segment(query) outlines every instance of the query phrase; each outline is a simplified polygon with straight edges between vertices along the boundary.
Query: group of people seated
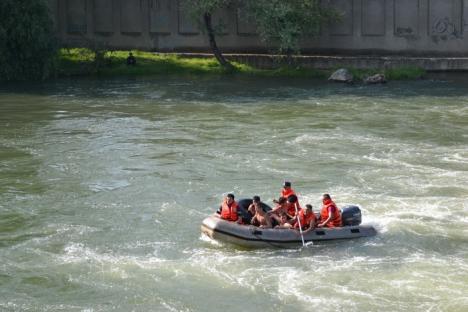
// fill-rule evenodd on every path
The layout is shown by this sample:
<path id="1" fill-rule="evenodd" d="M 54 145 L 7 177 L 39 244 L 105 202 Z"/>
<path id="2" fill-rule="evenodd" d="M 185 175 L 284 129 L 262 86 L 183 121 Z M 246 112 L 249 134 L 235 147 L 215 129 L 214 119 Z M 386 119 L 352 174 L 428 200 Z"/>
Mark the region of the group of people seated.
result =
<path id="1" fill-rule="evenodd" d="M 237 203 L 233 194 L 227 194 L 222 203 L 220 209 L 220 218 L 241 224 L 249 224 L 264 228 L 293 229 L 299 230 L 305 233 L 310 231 L 318 227 L 342 227 L 341 212 L 331 198 L 329 194 L 323 194 L 322 199 L 323 205 L 321 209 L 319 218 L 315 215 L 312 205 L 307 204 L 302 208 L 295 192 L 292 188 L 290 182 L 286 181 L 283 185 L 280 196 L 278 200 L 274 199 L 275 207 L 269 211 L 263 210 L 263 204 L 259 196 L 254 196 L 250 205 L 247 210 L 248 218 L 243 218 L 239 212 L 239 208 Z"/>

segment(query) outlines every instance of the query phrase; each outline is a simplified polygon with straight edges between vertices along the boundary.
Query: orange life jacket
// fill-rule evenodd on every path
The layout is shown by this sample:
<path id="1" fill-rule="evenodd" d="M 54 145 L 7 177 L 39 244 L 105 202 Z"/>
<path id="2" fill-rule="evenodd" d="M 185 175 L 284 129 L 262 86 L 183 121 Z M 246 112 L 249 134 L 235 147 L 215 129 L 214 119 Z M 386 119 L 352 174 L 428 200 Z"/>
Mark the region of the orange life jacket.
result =
<path id="1" fill-rule="evenodd" d="M 288 215 L 295 216 L 296 214 L 296 203 L 292 203 L 288 202 L 286 204 L 286 210 Z M 302 209 L 297 201 L 298 208 L 297 208 L 299 212 Z"/>
<path id="2" fill-rule="evenodd" d="M 224 200 L 221 206 L 221 218 L 230 221 L 237 221 L 238 217 L 237 211 L 238 207 L 236 200 L 235 202 L 234 200 L 230 206 Z"/>
<path id="3" fill-rule="evenodd" d="M 291 188 L 287 189 L 287 190 L 283 188 L 281 191 L 281 197 L 287 198 L 291 195 L 296 195 L 294 190 Z"/>
<path id="4" fill-rule="evenodd" d="M 312 220 L 313 220 L 315 224 L 316 221 L 316 217 L 314 213 L 312 212 L 306 215 L 304 213 L 304 209 L 301 209 L 299 213 L 299 218 L 300 224 L 303 230 L 309 228 L 309 226 Z M 295 228 L 299 228 L 299 224 L 296 220 L 295 227 Z"/>
<path id="5" fill-rule="evenodd" d="M 330 208 L 333 213 L 334 217 L 324 226 L 329 227 L 341 227 L 342 225 L 341 213 L 334 202 L 332 200 L 328 199 L 323 201 L 323 206 L 321 212 L 321 220 L 319 221 L 323 222 L 328 219 L 329 215 L 329 212 Z"/>

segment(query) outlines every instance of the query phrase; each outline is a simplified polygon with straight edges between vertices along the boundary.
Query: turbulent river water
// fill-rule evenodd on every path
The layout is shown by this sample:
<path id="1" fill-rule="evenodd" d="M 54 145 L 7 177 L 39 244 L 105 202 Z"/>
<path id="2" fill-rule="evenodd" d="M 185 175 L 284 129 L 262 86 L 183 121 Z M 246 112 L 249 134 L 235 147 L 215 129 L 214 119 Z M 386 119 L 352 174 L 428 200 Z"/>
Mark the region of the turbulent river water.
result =
<path id="1" fill-rule="evenodd" d="M 412 82 L 392 82 L 382 86 L 336 85 L 311 80 L 240 78 L 154 78 L 91 80 L 63 80 L 38 84 L 0 85 L 0 311 L 391 311 L 468 311 L 468 82 L 463 77 L 440 77 Z M 304 248 L 248 250 L 214 242 L 200 236 L 200 222 L 218 207 L 224 193 L 233 192 L 239 198 L 260 195 L 266 203 L 278 196 L 283 180 L 291 180 L 302 204 L 311 203 L 318 211 L 321 193 L 330 193 L 339 206 L 356 203 L 362 207 L 364 224 L 371 224 L 379 231 L 376 237 L 309 246 Z"/>

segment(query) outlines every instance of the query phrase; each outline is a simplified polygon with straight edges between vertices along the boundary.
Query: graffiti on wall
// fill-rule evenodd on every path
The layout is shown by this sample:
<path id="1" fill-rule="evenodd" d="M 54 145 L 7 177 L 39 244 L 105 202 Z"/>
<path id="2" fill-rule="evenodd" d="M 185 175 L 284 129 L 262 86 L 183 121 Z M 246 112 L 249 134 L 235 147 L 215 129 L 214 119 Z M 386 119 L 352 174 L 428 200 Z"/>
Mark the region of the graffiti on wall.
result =
<path id="1" fill-rule="evenodd" d="M 435 41 L 443 40 L 456 39 L 460 39 L 460 33 L 457 28 L 454 22 L 448 17 L 445 17 L 441 18 L 435 19 L 433 23 L 431 28 L 432 38 Z"/>
<path id="2" fill-rule="evenodd" d="M 433 34 L 444 35 L 457 35 L 456 27 L 455 27 L 454 23 L 452 23 L 448 17 L 444 17 L 446 18 L 441 18 L 435 21 L 432 28 L 432 32 Z"/>

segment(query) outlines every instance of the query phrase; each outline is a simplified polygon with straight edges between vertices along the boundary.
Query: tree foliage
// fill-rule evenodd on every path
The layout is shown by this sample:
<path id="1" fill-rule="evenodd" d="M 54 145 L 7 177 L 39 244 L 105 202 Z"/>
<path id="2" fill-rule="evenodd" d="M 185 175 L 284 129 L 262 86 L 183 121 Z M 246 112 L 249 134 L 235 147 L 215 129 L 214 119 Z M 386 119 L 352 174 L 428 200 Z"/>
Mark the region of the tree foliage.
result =
<path id="1" fill-rule="evenodd" d="M 195 20 L 200 20 L 203 14 L 208 13 L 213 14 L 217 10 L 228 7 L 231 4 L 235 2 L 235 0 L 183 0 L 183 6 L 192 16 Z"/>
<path id="2" fill-rule="evenodd" d="M 48 7 L 44 0 L 0 0 L 0 80 L 14 80 L 37 79 L 43 79 L 50 75 L 57 53 L 57 46 L 54 34 L 53 23 L 50 17 Z"/>
<path id="3" fill-rule="evenodd" d="M 223 67 L 227 68 L 229 64 L 224 58 L 217 46 L 216 41 L 216 35 L 220 33 L 211 22 L 211 16 L 215 11 L 229 7 L 242 6 L 251 20 L 255 21 L 256 27 L 261 39 L 269 45 L 276 48 L 279 53 L 284 53 L 288 55 L 296 54 L 300 52 L 300 48 L 301 40 L 305 37 L 315 36 L 320 32 L 320 28 L 328 21 L 339 18 L 338 14 L 334 10 L 324 7 L 319 0 L 184 0 L 184 8 L 201 27 L 208 35 L 211 47 L 215 56 Z"/>
<path id="4" fill-rule="evenodd" d="M 262 40 L 271 45 L 276 47 L 280 53 L 293 54 L 300 52 L 300 45 L 301 39 L 305 36 L 316 36 L 320 31 L 320 29 L 327 21 L 338 18 L 338 14 L 334 11 L 321 5 L 319 0 L 249 0 L 245 2 L 249 17 L 255 21 L 258 32 Z"/>

